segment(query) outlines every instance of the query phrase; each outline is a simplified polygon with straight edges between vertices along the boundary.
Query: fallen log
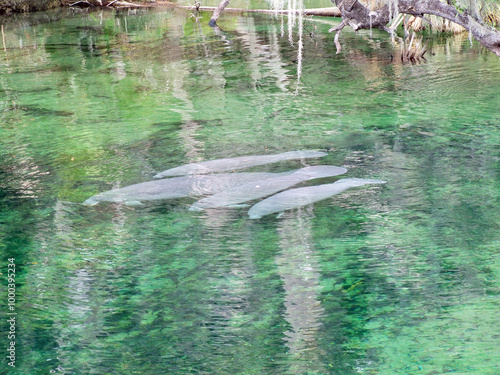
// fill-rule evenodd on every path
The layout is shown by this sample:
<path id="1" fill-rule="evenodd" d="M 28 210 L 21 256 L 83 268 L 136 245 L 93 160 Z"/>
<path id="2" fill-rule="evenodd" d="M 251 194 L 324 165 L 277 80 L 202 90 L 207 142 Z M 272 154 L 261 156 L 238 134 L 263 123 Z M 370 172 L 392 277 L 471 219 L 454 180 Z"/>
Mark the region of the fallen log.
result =
<path id="1" fill-rule="evenodd" d="M 323 8 L 305 9 L 303 14 L 307 16 L 335 17 L 341 17 L 341 11 L 336 7 L 329 7 L 327 8 Z M 231 8 L 225 8 L 224 10 L 225 12 L 252 13 L 277 14 L 282 14 L 287 15 L 289 10 L 279 10 L 257 9 Z M 218 7 L 200 6 L 195 8 L 200 11 L 215 11 Z M 179 8 L 191 9 L 195 9 L 193 6 L 179 6 Z M 301 12 L 298 9 L 296 13 Z"/>
<path id="2" fill-rule="evenodd" d="M 159 7 L 173 7 L 187 9 L 195 9 L 199 11 L 214 11 L 220 7 L 198 6 L 180 6 L 176 3 L 169 1 L 163 1 L 159 0 L 155 2 L 147 3 L 132 3 L 130 2 L 113 0 L 109 3 L 102 4 L 105 6 L 140 7 L 158 8 Z M 329 7 L 327 8 L 322 8 L 306 9 L 303 14 L 309 16 L 334 17 L 341 17 L 341 11 L 336 7 Z M 287 15 L 289 10 L 250 9 L 240 8 L 226 8 L 223 10 L 227 12 L 248 13 L 280 14 Z M 86 0 L 80 0 L 67 5 L 71 6 L 82 5 L 90 6 L 95 5 Z M 300 9 L 295 12 L 299 13 Z"/>

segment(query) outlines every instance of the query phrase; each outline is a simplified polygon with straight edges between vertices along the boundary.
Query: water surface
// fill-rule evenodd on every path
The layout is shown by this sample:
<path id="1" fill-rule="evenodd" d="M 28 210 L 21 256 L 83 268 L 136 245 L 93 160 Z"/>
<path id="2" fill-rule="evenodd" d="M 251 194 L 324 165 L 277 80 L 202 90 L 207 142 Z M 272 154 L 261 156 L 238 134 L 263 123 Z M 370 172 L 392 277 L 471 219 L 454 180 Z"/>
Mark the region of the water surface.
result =
<path id="1" fill-rule="evenodd" d="M 336 55 L 332 35 L 326 32 L 338 20 L 318 19 L 306 22 L 303 59 L 300 81 L 297 74 L 297 50 L 281 32 L 281 21 L 265 15 L 224 14 L 219 23 L 222 31 L 207 27 L 208 13 L 197 23 L 187 10 L 144 11 L 32 15 L 15 23 L 5 21 L 0 58 L 0 243 L 5 275 L 7 258 L 17 259 L 17 354 L 15 374 L 444 374 L 495 374 L 499 373 L 500 175 L 500 67 L 498 58 L 464 37 L 431 39 L 426 61 L 414 65 L 398 63 L 399 45 L 382 32 L 342 32 L 343 53 Z M 156 173 L 189 162 L 246 155 L 272 154 L 303 149 L 327 150 L 329 156 L 306 163 L 344 166 L 350 171 L 342 177 L 374 178 L 387 181 L 386 185 L 361 187 L 306 207 L 249 221 L 246 209 L 223 208 L 196 212 L 188 210 L 195 198 L 151 202 L 135 208 L 109 202 L 90 208 L 80 203 L 99 192 L 151 180 Z M 280 172 L 303 167 L 300 161 L 288 161 L 254 168 L 259 172 Z M 336 176 L 307 184 L 335 182 Z"/>

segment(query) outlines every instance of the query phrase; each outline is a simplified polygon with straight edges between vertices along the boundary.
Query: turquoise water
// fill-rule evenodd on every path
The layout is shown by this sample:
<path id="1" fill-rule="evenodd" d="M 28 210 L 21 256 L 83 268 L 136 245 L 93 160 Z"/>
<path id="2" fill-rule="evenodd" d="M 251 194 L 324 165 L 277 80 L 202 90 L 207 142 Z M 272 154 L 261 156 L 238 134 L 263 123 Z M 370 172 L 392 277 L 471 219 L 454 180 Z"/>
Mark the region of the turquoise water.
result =
<path id="1" fill-rule="evenodd" d="M 19 374 L 499 374 L 500 203 L 500 66 L 498 58 L 464 37 L 430 39 L 425 62 L 404 65 L 399 62 L 400 45 L 381 32 L 342 32 L 342 53 L 336 55 L 332 35 L 326 31 L 339 20 L 323 19 L 307 20 L 301 74 L 298 80 L 297 35 L 293 47 L 280 32 L 281 21 L 265 15 L 224 14 L 216 31 L 207 26 L 208 13 L 197 23 L 187 10 L 33 14 L 14 22 L 4 19 L 0 55 L 0 250 L 3 258 L 1 291 L 7 290 L 8 259 L 16 258 L 16 368 L 2 362 L 2 373 Z M 327 150 L 328 156 L 306 162 L 347 167 L 347 177 L 384 179 L 388 184 L 361 187 L 312 205 L 249 221 L 246 208 L 213 209 L 200 212 L 189 211 L 193 198 L 147 202 L 140 208 L 105 202 L 91 207 L 80 204 L 93 195 L 110 189 L 151 180 L 156 173 L 189 162 L 245 155 L 271 154 L 302 149 Z M 259 172 L 280 172 L 302 167 L 301 161 L 289 161 L 252 168 Z M 2 347 L 9 348 L 7 319 L 2 320 Z M 331 183 L 339 178 L 333 176 L 307 184 Z"/>

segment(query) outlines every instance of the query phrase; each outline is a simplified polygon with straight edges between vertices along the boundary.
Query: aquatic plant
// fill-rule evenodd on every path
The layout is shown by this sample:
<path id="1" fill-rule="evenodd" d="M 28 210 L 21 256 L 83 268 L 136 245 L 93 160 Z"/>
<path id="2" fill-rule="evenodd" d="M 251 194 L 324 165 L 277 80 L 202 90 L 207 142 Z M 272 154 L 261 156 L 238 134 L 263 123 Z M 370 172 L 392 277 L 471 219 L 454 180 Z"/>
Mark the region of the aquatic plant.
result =
<path id="1" fill-rule="evenodd" d="M 423 43 L 423 36 L 415 37 L 415 32 L 413 32 L 412 35 L 406 38 L 402 47 L 401 51 L 400 58 L 403 63 L 416 62 L 423 58 L 427 50 L 426 47 L 428 43 Z"/>

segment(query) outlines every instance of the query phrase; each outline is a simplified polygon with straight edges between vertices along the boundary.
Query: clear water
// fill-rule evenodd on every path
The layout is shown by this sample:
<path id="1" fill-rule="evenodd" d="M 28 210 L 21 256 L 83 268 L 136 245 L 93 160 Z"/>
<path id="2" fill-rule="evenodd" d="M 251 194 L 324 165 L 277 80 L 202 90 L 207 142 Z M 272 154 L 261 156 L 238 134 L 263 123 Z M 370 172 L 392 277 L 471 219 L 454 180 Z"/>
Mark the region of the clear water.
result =
<path id="1" fill-rule="evenodd" d="M 4 357 L 1 372 L 16 374 L 484 374 L 500 374 L 499 296 L 500 286 L 500 66 L 498 58 L 469 43 L 468 37 L 432 39 L 425 63 L 402 65 L 397 60 L 398 48 L 385 33 L 342 32 L 343 53 L 336 55 L 332 35 L 326 32 L 336 20 L 307 21 L 305 38 L 301 80 L 297 82 L 297 52 L 280 33 L 280 21 L 264 15 L 224 15 L 219 22 L 223 31 L 215 32 L 207 26 L 208 14 L 198 24 L 188 11 L 78 13 L 70 16 L 57 12 L 23 17 L 14 22 L 4 19 L 0 60 L 0 249 L 2 256 L 2 291 L 6 291 L 7 258 L 16 258 L 16 369 L 9 368 Z M 193 198 L 156 202 L 133 208 L 107 202 L 91 208 L 80 204 L 90 196 L 112 188 L 150 180 L 155 173 L 188 162 L 250 154 L 269 154 L 301 149 L 328 149 L 329 156 L 307 162 L 348 167 L 347 176 L 388 180 L 385 186 L 365 186 L 313 205 L 256 220 L 248 220 L 245 208 L 188 212 Z M 301 167 L 299 160 L 259 167 L 254 170 L 276 172 Z M 2 349 L 8 346 L 6 319 L 2 319 Z"/>

